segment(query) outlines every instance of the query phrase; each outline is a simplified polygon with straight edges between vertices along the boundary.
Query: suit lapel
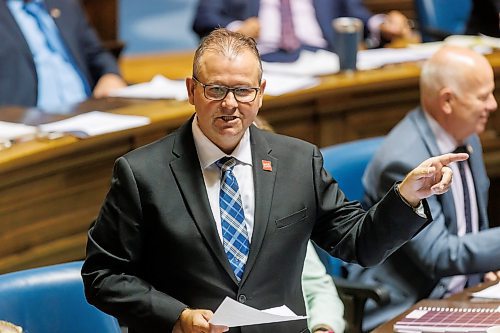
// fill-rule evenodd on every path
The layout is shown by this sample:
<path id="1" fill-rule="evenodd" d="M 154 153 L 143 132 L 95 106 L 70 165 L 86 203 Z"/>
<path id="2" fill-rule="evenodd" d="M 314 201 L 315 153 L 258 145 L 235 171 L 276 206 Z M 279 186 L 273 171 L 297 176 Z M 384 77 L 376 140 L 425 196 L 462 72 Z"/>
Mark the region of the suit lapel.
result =
<path id="1" fill-rule="evenodd" d="M 334 33 L 331 25 L 332 23 L 332 18 L 337 14 L 334 8 L 335 4 L 334 1 L 328 0 L 313 0 L 313 5 L 318 23 L 323 35 L 328 44 L 328 49 L 333 50 L 335 45 L 334 40 Z"/>
<path id="2" fill-rule="evenodd" d="M 418 131 L 420 132 L 422 137 L 429 152 L 430 156 L 436 156 L 441 155 L 434 135 L 425 117 L 424 112 L 421 108 L 418 108 L 416 112 L 413 114 L 413 118 Z M 453 196 L 451 190 L 441 195 L 437 196 L 437 200 L 441 202 L 444 216 L 455 216 L 456 214 L 455 206 Z M 456 223 L 452 223 L 449 227 L 452 232 L 456 234 L 458 232 Z M 445 219 L 447 223 L 451 219 L 446 219 Z"/>
<path id="3" fill-rule="evenodd" d="M 254 226 L 249 255 L 246 265 L 244 274 L 241 283 L 243 284 L 253 267 L 260 251 L 268 225 L 276 176 L 278 169 L 278 160 L 270 155 L 272 149 L 267 141 L 262 134 L 261 131 L 254 126 L 250 126 L 252 152 L 255 198 Z"/>
<path id="4" fill-rule="evenodd" d="M 0 27 L 1 25 L 0 34 L 1 38 L 12 39 L 12 44 L 19 48 L 22 52 L 23 55 L 28 61 L 32 67 L 32 68 L 35 73 L 35 66 L 33 60 L 31 51 L 21 30 L 17 24 L 16 20 L 12 15 L 5 1 L 0 1 Z"/>
<path id="5" fill-rule="evenodd" d="M 206 243 L 220 263 L 236 284 L 237 282 L 224 250 L 216 228 L 216 223 L 213 217 L 208 198 L 195 146 L 191 127 L 192 119 L 180 128 L 173 147 L 173 152 L 178 158 L 170 163 L 171 170 L 183 195 L 187 206 L 190 211 L 197 226 Z"/>
<path id="6" fill-rule="evenodd" d="M 257 17 L 259 12 L 260 6 L 260 0 L 251 0 L 253 1 L 249 1 L 247 8 L 247 12 L 245 16 L 246 17 Z"/>

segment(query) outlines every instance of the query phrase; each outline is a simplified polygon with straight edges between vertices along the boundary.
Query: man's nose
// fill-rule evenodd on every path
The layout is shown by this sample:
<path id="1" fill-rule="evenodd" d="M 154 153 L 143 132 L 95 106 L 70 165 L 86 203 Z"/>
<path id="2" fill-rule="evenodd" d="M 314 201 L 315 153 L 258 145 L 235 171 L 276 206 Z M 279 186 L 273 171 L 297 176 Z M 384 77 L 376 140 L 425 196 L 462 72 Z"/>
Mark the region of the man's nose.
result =
<path id="1" fill-rule="evenodd" d="M 224 99 L 223 100 L 223 106 L 226 107 L 230 108 L 234 108 L 238 106 L 238 102 L 235 97 L 233 91 L 228 91 L 228 92 Z"/>

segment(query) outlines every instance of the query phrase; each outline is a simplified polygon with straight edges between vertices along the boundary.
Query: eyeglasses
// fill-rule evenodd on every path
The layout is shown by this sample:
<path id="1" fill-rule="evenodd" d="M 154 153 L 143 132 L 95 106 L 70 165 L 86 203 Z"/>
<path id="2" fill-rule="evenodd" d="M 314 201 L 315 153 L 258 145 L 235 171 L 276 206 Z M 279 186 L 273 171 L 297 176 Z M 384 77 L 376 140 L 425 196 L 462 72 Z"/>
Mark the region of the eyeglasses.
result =
<path id="1" fill-rule="evenodd" d="M 249 103 L 254 101 L 260 88 L 252 87 L 240 87 L 232 88 L 220 85 L 206 84 L 200 82 L 195 76 L 191 77 L 204 88 L 204 95 L 207 99 L 216 101 L 220 101 L 226 98 L 227 94 L 232 91 L 234 97 L 238 102 L 245 103 Z"/>

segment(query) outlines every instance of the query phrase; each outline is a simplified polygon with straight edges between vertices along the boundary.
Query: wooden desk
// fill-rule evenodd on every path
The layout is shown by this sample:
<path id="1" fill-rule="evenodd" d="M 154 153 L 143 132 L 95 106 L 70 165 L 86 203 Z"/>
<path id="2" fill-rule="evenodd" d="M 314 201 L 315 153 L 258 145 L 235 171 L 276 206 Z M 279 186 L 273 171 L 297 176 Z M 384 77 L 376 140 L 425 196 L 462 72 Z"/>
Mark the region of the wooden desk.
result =
<path id="1" fill-rule="evenodd" d="M 476 299 L 472 300 L 470 297 L 471 293 L 481 290 L 495 283 L 484 283 L 472 288 L 468 288 L 462 292 L 454 295 L 446 299 L 432 300 L 427 299 L 418 302 L 411 308 L 400 315 L 378 327 L 370 333 L 393 333 L 393 327 L 395 323 L 403 318 L 413 310 L 422 307 L 434 307 L 477 308 L 493 306 L 500 306 L 500 300 L 495 301 L 493 300 L 484 300 Z"/>
<path id="2" fill-rule="evenodd" d="M 143 115 L 151 117 L 151 124 L 140 128 L 79 140 L 69 136 L 51 141 L 36 141 L 21 143 L 7 150 L 0 151 L 0 273 L 26 268 L 83 258 L 86 239 L 86 230 L 97 214 L 109 184 L 113 162 L 117 157 L 135 148 L 152 141 L 174 130 L 193 113 L 193 108 L 186 102 L 106 99 L 101 101 L 90 101 L 83 104 L 76 112 L 98 109 L 107 109 L 117 113 Z M 275 128 L 278 132 L 305 139 L 322 147 L 344 141 L 384 134 L 411 109 L 418 104 L 418 64 L 409 64 L 389 67 L 385 69 L 324 77 L 320 86 L 276 97 L 266 97 L 261 113 Z M 155 73 L 161 73 L 174 79 L 190 74 L 191 69 L 189 53 L 124 59 L 121 65 L 128 80 L 134 82 L 149 80 Z M 483 137 L 486 164 L 494 188 L 500 178 L 500 141 L 497 134 L 500 129 L 499 118 L 493 114 L 488 131 Z M 17 121 L 34 124 L 46 122 L 49 118 L 31 110 L 1 109 L 0 120 Z M 493 55 L 490 59 L 495 68 L 498 86 L 500 80 L 500 55 Z M 492 196 L 489 202 L 495 207 L 500 198 Z"/>

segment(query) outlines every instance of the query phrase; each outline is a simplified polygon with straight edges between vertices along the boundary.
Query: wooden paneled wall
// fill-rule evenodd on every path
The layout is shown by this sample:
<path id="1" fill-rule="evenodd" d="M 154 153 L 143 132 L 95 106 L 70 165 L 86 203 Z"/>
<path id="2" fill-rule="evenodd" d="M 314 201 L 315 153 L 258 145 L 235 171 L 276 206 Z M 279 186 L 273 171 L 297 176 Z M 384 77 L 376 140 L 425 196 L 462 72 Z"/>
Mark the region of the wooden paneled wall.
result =
<path id="1" fill-rule="evenodd" d="M 364 4 L 374 13 L 386 13 L 392 10 L 399 10 L 409 18 L 414 20 L 416 17 L 414 6 L 414 0 L 363 0 Z"/>
<path id="2" fill-rule="evenodd" d="M 119 39 L 118 32 L 118 5 L 117 0 L 81 0 L 81 1 L 91 25 L 95 28 L 99 36 L 105 47 L 109 50 L 118 58 L 124 45 Z"/>

